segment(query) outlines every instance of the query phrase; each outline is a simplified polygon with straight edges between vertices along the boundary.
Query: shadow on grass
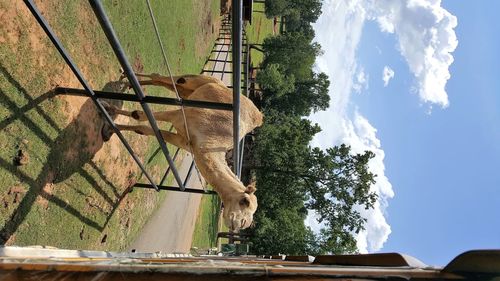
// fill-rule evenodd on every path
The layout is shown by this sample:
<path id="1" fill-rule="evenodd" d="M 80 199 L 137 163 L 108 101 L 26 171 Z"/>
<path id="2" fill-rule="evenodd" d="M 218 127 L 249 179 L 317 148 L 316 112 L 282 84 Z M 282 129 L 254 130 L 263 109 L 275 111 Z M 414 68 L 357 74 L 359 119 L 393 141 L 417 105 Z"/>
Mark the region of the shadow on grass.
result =
<path id="1" fill-rule="evenodd" d="M 52 118 L 40 106 L 43 102 L 55 96 L 53 91 L 47 92 L 36 98 L 31 97 L 27 90 L 0 64 L 0 75 L 4 76 L 6 81 L 18 91 L 29 102 L 20 108 L 6 93 L 7 89 L 0 89 L 0 102 L 13 113 L 10 117 L 0 122 L 0 131 L 14 122 L 20 122 L 25 126 L 48 147 L 50 151 L 44 164 L 42 171 L 34 178 L 5 159 L 0 158 L 0 165 L 6 172 L 10 173 L 20 181 L 27 184 L 29 188 L 25 195 L 0 230 L 0 244 L 5 244 L 18 229 L 32 209 L 38 197 L 43 198 L 59 207 L 61 211 L 67 212 L 85 224 L 100 231 L 104 229 L 112 216 L 125 196 L 127 190 L 121 193 L 92 160 L 93 156 L 101 149 L 103 142 L 100 131 L 104 121 L 97 112 L 92 100 L 88 99 L 82 106 L 76 118 L 65 128 L 60 128 Z M 63 182 L 76 172 L 89 183 L 111 208 L 104 223 L 95 221 L 92 217 L 85 216 L 81 211 L 68 204 L 65 199 L 54 195 L 44 189 L 47 184 L 55 184 Z M 51 127 L 57 131 L 58 135 L 56 139 L 52 139 L 39 124 L 32 121 L 26 114 L 31 110 L 35 110 L 44 120 Z M 116 90 L 117 82 L 111 82 L 106 85 L 105 90 Z M 98 176 L 92 175 L 83 167 L 87 164 L 90 166 L 93 174 Z M 114 101 L 115 105 L 122 106 Z"/>

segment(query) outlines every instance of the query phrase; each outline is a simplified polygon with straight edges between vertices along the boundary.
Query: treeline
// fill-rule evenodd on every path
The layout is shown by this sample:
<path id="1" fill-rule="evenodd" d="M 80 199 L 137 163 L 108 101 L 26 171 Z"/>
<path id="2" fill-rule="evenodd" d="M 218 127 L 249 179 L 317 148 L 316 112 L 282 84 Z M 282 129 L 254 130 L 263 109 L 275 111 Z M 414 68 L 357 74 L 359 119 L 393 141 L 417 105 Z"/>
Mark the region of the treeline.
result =
<path id="1" fill-rule="evenodd" d="M 363 154 L 352 154 L 349 146 L 341 145 L 324 150 L 310 145 L 312 138 L 321 131 L 320 127 L 305 118 L 314 112 L 327 109 L 330 101 L 328 90 L 330 83 L 328 76 L 324 73 L 318 73 L 313 70 L 316 57 L 321 54 L 321 45 L 312 41 L 315 33 L 310 24 L 317 20 L 321 12 L 321 0 L 265 0 L 267 17 L 282 16 L 286 18 L 286 31 L 279 35 L 266 38 L 263 43 L 264 59 L 256 78 L 263 92 L 258 102 L 265 116 L 264 125 L 256 131 L 255 140 L 245 161 L 244 168 L 254 173 L 257 181 L 257 195 L 259 202 L 259 207 L 254 217 L 255 226 L 245 231 L 251 236 L 252 250 L 255 254 L 264 254 L 315 255 L 325 253 L 352 253 L 357 251 L 354 234 L 362 230 L 365 222 L 355 207 L 372 208 L 377 196 L 369 188 L 375 181 L 375 176 L 368 171 L 368 161 L 375 155 L 368 151 Z M 319 233 L 314 233 L 304 222 L 309 210 L 314 210 L 318 216 L 318 220 L 324 226 Z"/>

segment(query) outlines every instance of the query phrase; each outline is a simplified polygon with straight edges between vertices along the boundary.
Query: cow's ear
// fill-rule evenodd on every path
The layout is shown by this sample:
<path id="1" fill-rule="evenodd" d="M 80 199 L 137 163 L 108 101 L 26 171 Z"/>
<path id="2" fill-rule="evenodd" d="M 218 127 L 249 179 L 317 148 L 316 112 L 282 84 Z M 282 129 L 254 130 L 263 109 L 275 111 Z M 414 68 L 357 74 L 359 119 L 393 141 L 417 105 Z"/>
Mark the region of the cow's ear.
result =
<path id="1" fill-rule="evenodd" d="M 245 193 L 249 194 L 253 194 L 256 190 L 256 185 L 255 187 L 256 183 L 254 182 L 250 183 L 246 188 Z"/>

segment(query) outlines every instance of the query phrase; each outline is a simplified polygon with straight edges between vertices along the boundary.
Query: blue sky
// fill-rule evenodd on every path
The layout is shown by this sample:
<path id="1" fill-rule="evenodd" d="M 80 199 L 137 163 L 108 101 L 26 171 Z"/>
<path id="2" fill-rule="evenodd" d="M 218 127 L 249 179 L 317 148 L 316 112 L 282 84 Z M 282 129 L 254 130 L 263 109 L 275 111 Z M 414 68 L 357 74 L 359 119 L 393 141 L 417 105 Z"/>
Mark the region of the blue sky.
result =
<path id="1" fill-rule="evenodd" d="M 500 1 L 379 0 L 375 2 L 359 0 L 331 0 L 325 2 L 323 15 L 316 24 L 317 40 L 326 52 L 317 62 L 318 70 L 329 74 L 333 85 L 330 90 L 332 104 L 329 111 L 313 115 L 311 119 L 321 124 L 324 131 L 314 141 L 314 145 L 326 147 L 344 142 L 351 144 L 356 151 L 370 149 L 378 155 L 371 165 L 372 171 L 379 175 L 379 182 L 374 188 L 381 199 L 375 210 L 365 214 L 368 220 L 367 230 L 359 236 L 358 246 L 365 252 L 396 252 L 407 253 L 430 265 L 444 265 L 457 255 L 466 250 L 484 248 L 500 248 L 500 118 L 500 32 L 495 29 Z M 384 85 L 383 76 L 384 67 L 394 74 Z"/>

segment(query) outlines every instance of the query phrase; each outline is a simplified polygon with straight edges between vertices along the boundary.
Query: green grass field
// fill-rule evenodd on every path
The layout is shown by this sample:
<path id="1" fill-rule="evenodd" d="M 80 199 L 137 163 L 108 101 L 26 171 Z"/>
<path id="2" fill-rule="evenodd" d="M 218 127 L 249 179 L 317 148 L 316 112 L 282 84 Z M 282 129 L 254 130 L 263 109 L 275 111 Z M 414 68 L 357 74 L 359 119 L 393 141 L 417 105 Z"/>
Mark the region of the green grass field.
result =
<path id="1" fill-rule="evenodd" d="M 202 199 L 199 211 L 199 215 L 198 217 L 193 235 L 192 247 L 196 247 L 199 249 L 207 249 L 212 248 L 217 246 L 216 242 L 219 229 L 220 205 L 220 200 L 218 196 L 214 196 L 204 195 Z"/>
<path id="2" fill-rule="evenodd" d="M 246 26 L 246 30 L 248 39 L 250 43 L 260 44 L 268 36 L 273 36 L 273 19 L 268 19 L 263 12 L 265 8 L 263 3 L 254 3 L 253 13 L 252 18 L 252 24 Z M 263 54 L 260 52 L 253 49 L 251 53 L 252 61 L 254 66 L 258 66 L 261 62 L 263 58 Z M 277 31 L 279 32 L 279 28 Z"/>
<path id="3" fill-rule="evenodd" d="M 21 1 L 0 0 L 0 7 L 5 20 L 0 29 L 0 243 L 10 245 L 48 245 L 64 248 L 85 249 L 121 250 L 127 247 L 165 195 L 148 190 L 138 190 L 127 194 L 127 188 L 137 181 L 146 182 L 135 164 L 116 137 L 104 144 L 100 136 L 102 121 L 90 100 L 79 97 L 55 97 L 52 91 L 56 85 L 82 88 Z M 88 1 L 35 1 L 94 90 L 110 87 L 110 81 L 116 81 L 120 75 L 120 67 L 87 2 Z M 174 73 L 199 73 L 216 37 L 212 27 L 218 25 L 219 13 L 219 1 L 176 1 L 152 1 L 163 40 Z M 117 34 L 135 71 L 166 73 L 145 2 L 106 0 L 104 3 Z M 152 156 L 158 145 L 154 139 L 125 132 L 125 136 L 156 179 L 163 174 L 166 164 L 162 153 Z M 20 150 L 27 155 L 25 165 L 16 166 L 13 161 Z M 165 91 L 148 87 L 148 94 L 166 95 Z M 139 108 L 136 104 L 124 103 L 124 108 Z M 121 122 L 129 122 L 125 119 L 117 120 Z"/>

